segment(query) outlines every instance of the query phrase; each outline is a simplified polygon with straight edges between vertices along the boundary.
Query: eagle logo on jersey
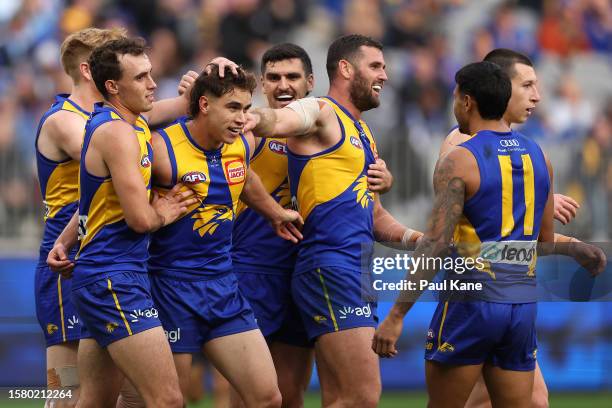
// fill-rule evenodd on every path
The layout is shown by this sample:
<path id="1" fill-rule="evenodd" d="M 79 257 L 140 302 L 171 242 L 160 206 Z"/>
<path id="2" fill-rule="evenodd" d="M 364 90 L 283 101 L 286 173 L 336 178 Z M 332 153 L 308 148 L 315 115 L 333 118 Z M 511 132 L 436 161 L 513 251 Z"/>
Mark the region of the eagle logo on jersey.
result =
<path id="1" fill-rule="evenodd" d="M 289 187 L 287 180 L 285 180 L 276 193 L 275 196 L 280 206 L 287 209 L 291 202 L 291 198 L 290 194 Z"/>
<path id="2" fill-rule="evenodd" d="M 362 175 L 355 183 L 352 191 L 355 191 L 357 194 L 356 200 L 363 208 L 367 208 L 370 202 L 373 202 L 373 198 L 372 194 L 369 190 L 367 184 L 367 175 Z"/>
<path id="3" fill-rule="evenodd" d="M 118 326 L 118 324 L 114 322 L 108 322 L 105 327 L 108 332 L 109 333 L 113 333 L 114 331 Z"/>
<path id="4" fill-rule="evenodd" d="M 221 223 L 226 222 L 231 222 L 234 217 L 233 210 L 227 206 L 223 205 L 206 205 L 199 208 L 191 218 L 195 219 L 193 227 L 193 231 L 197 231 L 202 238 L 206 234 L 213 235 Z"/>

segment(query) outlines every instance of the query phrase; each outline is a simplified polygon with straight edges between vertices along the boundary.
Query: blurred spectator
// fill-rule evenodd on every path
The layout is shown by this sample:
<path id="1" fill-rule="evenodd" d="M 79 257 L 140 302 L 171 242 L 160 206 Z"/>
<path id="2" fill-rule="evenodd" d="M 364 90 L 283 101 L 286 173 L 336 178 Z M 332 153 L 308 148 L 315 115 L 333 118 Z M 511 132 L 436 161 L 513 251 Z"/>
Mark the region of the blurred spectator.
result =
<path id="1" fill-rule="evenodd" d="M 537 42 L 534 37 L 534 33 L 525 22 L 520 22 L 516 14 L 517 9 L 511 3 L 506 1 L 495 11 L 493 21 L 488 25 L 488 30 L 491 34 L 493 38 L 494 48 L 506 48 L 516 50 L 532 56 L 535 54 L 537 47 Z"/>
<path id="2" fill-rule="evenodd" d="M 356 0 L 345 2 L 346 6 L 343 18 L 343 33 L 355 33 L 368 36 L 380 41 L 383 36 L 385 28 L 380 6 L 377 1 L 367 0 Z"/>
<path id="3" fill-rule="evenodd" d="M 559 81 L 557 92 L 555 97 L 546 104 L 550 127 L 557 137 L 570 139 L 575 138 L 581 138 L 593 122 L 594 116 L 594 110 L 592 104 L 588 100 L 584 98 L 581 90 L 575 78 L 569 74 L 565 74 Z"/>
<path id="4" fill-rule="evenodd" d="M 586 0 L 586 5 L 584 13 L 585 28 L 591 47 L 596 51 L 606 53 L 612 55 L 612 6 L 608 0 Z"/>
<path id="5" fill-rule="evenodd" d="M 24 217 L 27 213 L 29 200 L 32 195 L 28 186 L 31 180 L 30 167 L 15 142 L 15 128 L 16 124 L 14 120 L 18 107 L 14 98 L 3 96 L 0 100 L 0 235 L 12 237 L 17 234 Z"/>
<path id="6" fill-rule="evenodd" d="M 588 50 L 590 47 L 587 36 L 584 30 L 582 18 L 582 1 L 554 0 L 545 0 L 544 5 L 544 15 L 540 26 L 539 35 L 540 46 L 543 51 L 565 57 Z"/>
<path id="7" fill-rule="evenodd" d="M 610 236 L 609 223 L 610 210 L 609 205 L 612 195 L 612 184 L 610 176 L 612 172 L 612 123 L 604 114 L 597 117 L 582 147 L 580 172 L 581 178 L 581 184 L 585 186 L 585 197 L 591 214 L 592 238 L 599 241 L 608 240 Z"/>

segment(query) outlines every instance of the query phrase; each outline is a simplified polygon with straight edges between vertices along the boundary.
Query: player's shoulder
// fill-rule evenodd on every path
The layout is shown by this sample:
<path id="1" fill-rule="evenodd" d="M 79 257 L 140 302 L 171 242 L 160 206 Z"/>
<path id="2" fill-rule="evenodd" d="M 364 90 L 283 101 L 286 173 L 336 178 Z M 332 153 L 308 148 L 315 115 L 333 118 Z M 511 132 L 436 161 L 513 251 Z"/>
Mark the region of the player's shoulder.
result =
<path id="1" fill-rule="evenodd" d="M 53 140 L 62 140 L 68 137 L 81 137 L 87 120 L 82 116 L 66 110 L 58 110 L 46 118 L 41 128 L 41 135 L 46 136 Z"/>

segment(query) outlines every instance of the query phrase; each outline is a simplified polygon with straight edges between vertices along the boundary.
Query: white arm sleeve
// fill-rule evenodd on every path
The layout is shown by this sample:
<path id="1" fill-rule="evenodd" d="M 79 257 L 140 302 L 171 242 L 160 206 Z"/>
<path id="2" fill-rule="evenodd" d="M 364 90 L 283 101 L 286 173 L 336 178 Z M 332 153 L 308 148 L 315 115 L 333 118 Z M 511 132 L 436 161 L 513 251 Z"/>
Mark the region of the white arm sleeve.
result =
<path id="1" fill-rule="evenodd" d="M 300 134 L 303 134 L 309 131 L 315 123 L 319 115 L 320 107 L 317 99 L 310 97 L 308 98 L 299 99 L 290 103 L 287 108 L 291 109 L 299 115 L 302 120 L 302 127 L 300 130 Z"/>

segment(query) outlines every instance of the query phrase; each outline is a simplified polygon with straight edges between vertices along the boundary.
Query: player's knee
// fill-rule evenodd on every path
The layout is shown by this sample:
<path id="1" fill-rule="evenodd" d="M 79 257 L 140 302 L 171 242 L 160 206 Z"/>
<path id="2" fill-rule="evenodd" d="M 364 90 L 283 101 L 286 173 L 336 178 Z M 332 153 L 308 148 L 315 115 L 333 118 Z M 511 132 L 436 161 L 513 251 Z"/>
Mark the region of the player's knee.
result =
<path id="1" fill-rule="evenodd" d="M 375 386 L 371 386 L 363 387 L 358 390 L 351 390 L 351 392 L 346 394 L 341 397 L 341 400 L 345 401 L 345 406 L 369 408 L 371 407 L 374 408 L 378 406 L 380 398 L 381 391 L 380 387 Z"/>
<path id="2" fill-rule="evenodd" d="M 182 408 L 185 406 L 183 396 L 179 389 L 175 389 L 169 390 L 162 395 L 156 399 L 155 404 L 160 407 L 178 408 Z M 149 404 L 145 405 L 149 407 Z"/>
<path id="3" fill-rule="evenodd" d="M 276 408 L 280 408 L 282 405 L 282 397 L 280 392 L 277 387 L 268 389 L 264 392 L 260 392 L 256 397 L 256 400 L 246 405 L 251 406 L 255 407 Z"/>

